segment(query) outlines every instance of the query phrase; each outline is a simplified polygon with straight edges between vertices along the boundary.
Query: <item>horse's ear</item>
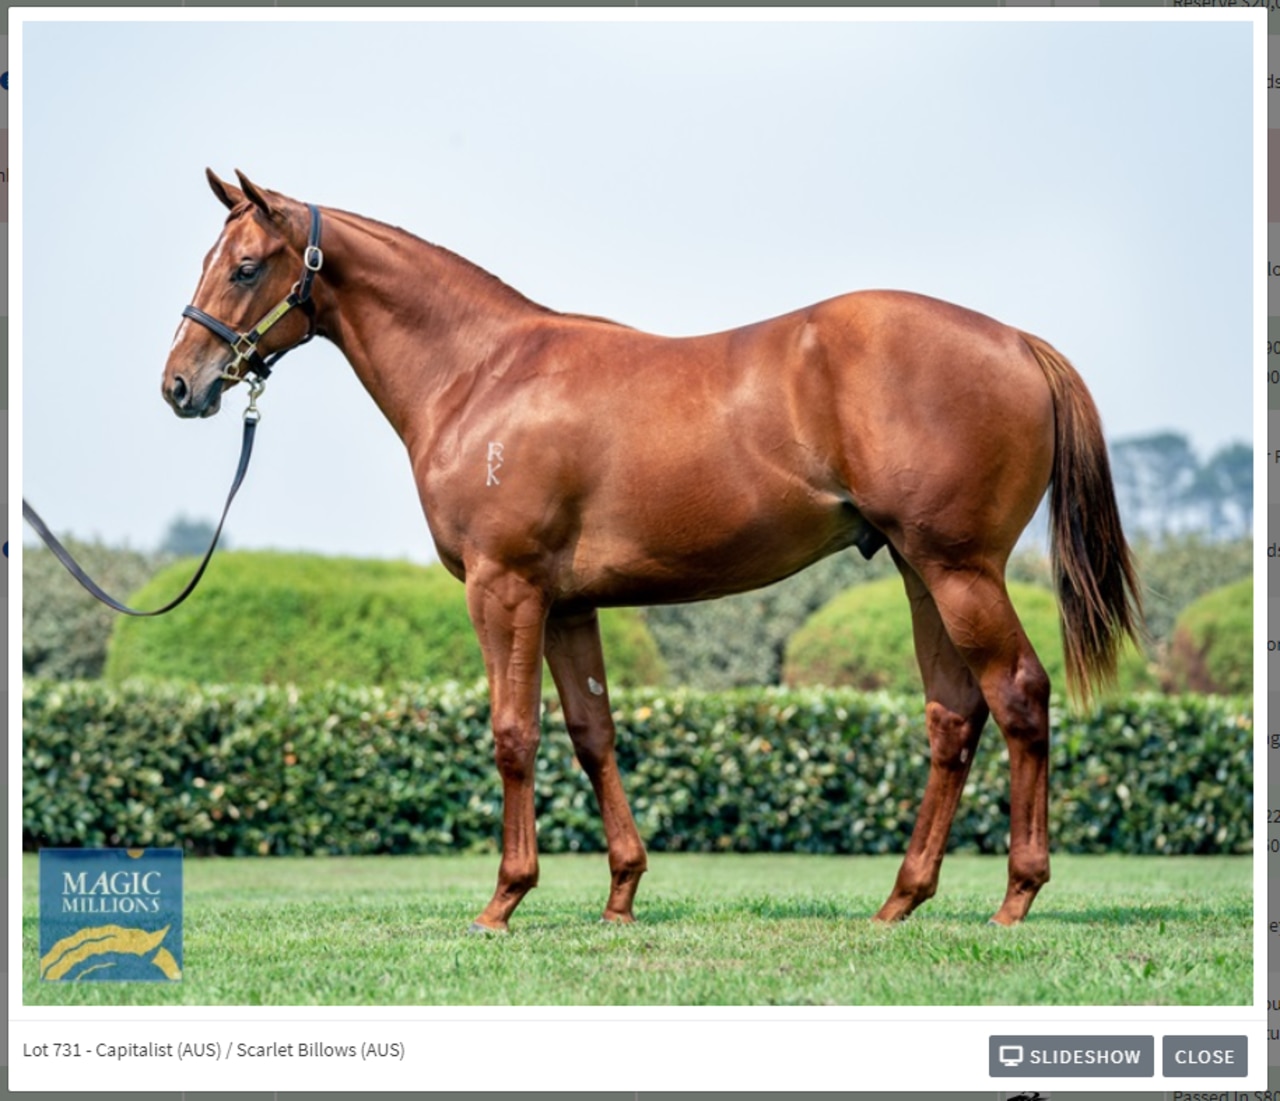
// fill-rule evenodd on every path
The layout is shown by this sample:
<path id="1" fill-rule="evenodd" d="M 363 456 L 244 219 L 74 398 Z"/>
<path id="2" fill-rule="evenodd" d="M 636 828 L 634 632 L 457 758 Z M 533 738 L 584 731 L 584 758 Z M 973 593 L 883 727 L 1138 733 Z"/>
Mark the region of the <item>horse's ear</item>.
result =
<path id="1" fill-rule="evenodd" d="M 244 191 L 244 195 L 269 218 L 273 218 L 276 213 L 271 206 L 262 190 L 255 186 L 240 170 L 236 168 L 236 174 Z"/>
<path id="2" fill-rule="evenodd" d="M 221 203 L 229 209 L 233 209 L 244 197 L 236 188 L 222 180 L 215 174 L 211 168 L 206 168 L 206 176 L 212 190 Z"/>

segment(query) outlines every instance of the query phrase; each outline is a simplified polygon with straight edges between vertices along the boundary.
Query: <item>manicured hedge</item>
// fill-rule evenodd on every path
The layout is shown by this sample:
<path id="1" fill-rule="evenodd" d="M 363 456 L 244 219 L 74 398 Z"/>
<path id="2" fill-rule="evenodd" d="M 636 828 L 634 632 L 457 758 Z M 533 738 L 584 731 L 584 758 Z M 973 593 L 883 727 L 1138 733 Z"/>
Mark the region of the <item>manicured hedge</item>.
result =
<path id="1" fill-rule="evenodd" d="M 214 557 L 196 598 L 159 620 L 117 619 L 105 673 L 117 682 L 133 676 L 178 677 L 205 683 L 259 682 L 316 686 L 327 681 L 387 685 L 409 679 L 469 681 L 484 676 L 483 662 L 467 611 L 464 586 L 438 565 L 425 567 L 406 562 L 264 552 L 231 552 Z M 656 646 L 637 611 L 625 609 L 601 613 L 601 627 L 611 685 L 661 684 L 665 672 Z M 134 606 L 153 607 L 177 591 L 191 572 L 192 561 L 184 560 L 163 571 L 131 597 Z"/>
<path id="2" fill-rule="evenodd" d="M 1226 693 L 1250 693 L 1253 688 L 1253 578 L 1247 579 L 1213 590 L 1188 605 L 1175 622 L 1167 663 L 1167 682 L 1170 690 Z"/>
<path id="3" fill-rule="evenodd" d="M 397 690 L 347 688 L 207 687 L 134 681 L 118 686 L 89 682 L 30 682 L 24 692 L 24 845 L 178 845 L 202 854 L 427 853 L 496 848 L 500 838 L 500 788 L 493 764 L 487 693 L 450 684 Z M 917 701 L 877 694 L 768 689 L 712 694 L 639 690 L 614 694 L 621 762 L 641 833 L 653 850 L 878 853 L 903 851 L 927 771 L 927 743 Z M 1052 834 L 1058 851 L 1148 853 L 1248 852 L 1252 837 L 1252 712 L 1247 699 L 1142 697 L 1115 701 L 1087 716 L 1056 715 L 1052 755 Z M 603 839 L 593 794 L 573 759 L 559 715 L 550 708 L 538 764 L 539 844 L 544 852 L 600 849 Z M 1008 772 L 999 732 L 989 728 L 957 817 L 953 844 L 971 850 L 996 853 L 1006 848 Z"/>
<path id="4" fill-rule="evenodd" d="M 910 610 L 901 579 L 892 577 L 848 588 L 815 612 L 791 638 L 786 651 L 784 682 L 790 686 L 815 685 L 918 694 L 922 689 L 914 648 Z M 1008 592 L 1026 632 L 1056 690 L 1064 691 L 1066 682 L 1058 607 L 1053 593 L 1041 586 L 1009 581 Z M 1158 679 L 1146 661 L 1134 648 L 1126 648 L 1121 658 L 1116 687 L 1122 694 L 1158 689 Z"/>

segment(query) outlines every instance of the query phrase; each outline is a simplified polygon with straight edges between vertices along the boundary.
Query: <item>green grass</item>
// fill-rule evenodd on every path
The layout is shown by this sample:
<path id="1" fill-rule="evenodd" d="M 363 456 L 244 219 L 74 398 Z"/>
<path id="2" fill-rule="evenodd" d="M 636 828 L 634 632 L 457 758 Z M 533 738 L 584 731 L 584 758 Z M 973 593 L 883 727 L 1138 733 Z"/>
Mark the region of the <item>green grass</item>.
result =
<path id="1" fill-rule="evenodd" d="M 985 924 L 1004 894 L 1003 859 L 952 854 L 944 866 L 940 894 L 905 924 L 887 928 L 868 921 L 888 893 L 898 858 L 655 854 L 636 905 L 640 923 L 626 928 L 598 923 L 609 880 L 604 856 L 545 857 L 540 886 L 525 899 L 507 936 L 469 936 L 464 930 L 492 893 L 497 856 L 187 860 L 185 871 L 185 976 L 179 984 L 46 984 L 37 978 L 37 863 L 31 855 L 24 860 L 24 1001 L 28 1004 L 389 1004 L 887 1004 L 1249 1004 L 1252 1000 L 1252 873 L 1250 857 L 1054 857 L 1054 877 L 1023 926 L 1008 930 Z"/>

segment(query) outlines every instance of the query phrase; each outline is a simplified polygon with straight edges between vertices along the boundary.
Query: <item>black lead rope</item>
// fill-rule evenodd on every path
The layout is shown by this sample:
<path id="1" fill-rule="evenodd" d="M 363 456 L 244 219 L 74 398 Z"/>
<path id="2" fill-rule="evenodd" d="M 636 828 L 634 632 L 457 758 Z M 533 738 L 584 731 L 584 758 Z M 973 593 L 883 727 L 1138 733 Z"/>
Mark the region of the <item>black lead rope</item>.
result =
<path id="1" fill-rule="evenodd" d="M 238 467 L 212 540 L 193 577 L 176 597 L 161 607 L 152 610 L 142 611 L 131 608 L 109 595 L 89 577 L 23 497 L 23 517 L 76 580 L 93 596 L 116 611 L 130 616 L 141 617 L 157 616 L 168 612 L 180 605 L 194 590 L 201 579 L 213 555 L 232 503 L 247 473 L 259 416 L 255 407 L 245 413 L 243 438 Z"/>

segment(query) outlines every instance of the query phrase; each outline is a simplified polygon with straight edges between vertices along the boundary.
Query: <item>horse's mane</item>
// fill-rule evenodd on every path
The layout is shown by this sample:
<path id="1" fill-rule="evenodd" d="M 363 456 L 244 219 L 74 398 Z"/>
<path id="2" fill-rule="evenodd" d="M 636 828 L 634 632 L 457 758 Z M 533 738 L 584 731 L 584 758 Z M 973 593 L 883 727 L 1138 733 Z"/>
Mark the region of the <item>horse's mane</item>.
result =
<path id="1" fill-rule="evenodd" d="M 444 246 L 429 241 L 401 227 L 367 216 L 335 208 L 328 208 L 334 213 L 353 220 L 373 235 L 389 242 L 407 241 L 416 246 L 425 248 L 448 258 L 453 266 L 468 279 L 522 306 L 545 314 L 599 323 L 622 328 L 632 328 L 619 322 L 601 316 L 555 310 L 531 299 L 489 271 Z"/>

